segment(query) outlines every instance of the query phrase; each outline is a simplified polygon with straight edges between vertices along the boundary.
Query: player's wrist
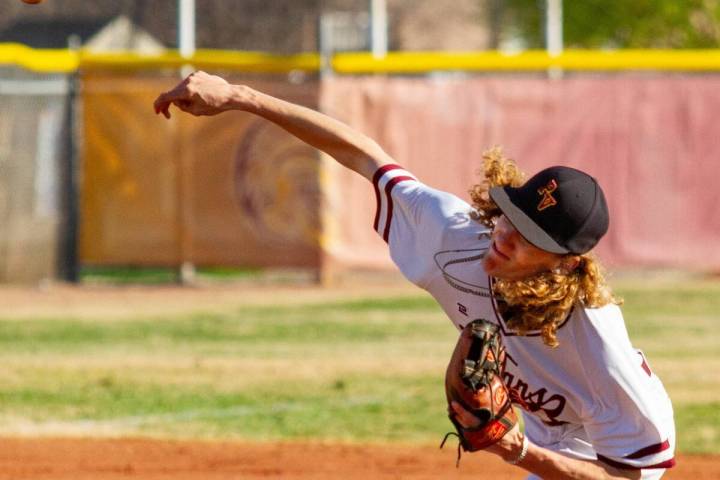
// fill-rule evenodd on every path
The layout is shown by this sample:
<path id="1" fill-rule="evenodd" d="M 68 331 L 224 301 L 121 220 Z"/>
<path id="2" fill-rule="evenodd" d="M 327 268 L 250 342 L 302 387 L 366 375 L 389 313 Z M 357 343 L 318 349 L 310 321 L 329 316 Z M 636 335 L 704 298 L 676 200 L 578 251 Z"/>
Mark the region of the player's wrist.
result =
<path id="1" fill-rule="evenodd" d="M 247 111 L 253 113 L 257 110 L 256 92 L 246 85 L 231 85 L 231 93 L 225 105 L 225 110 L 238 110 Z"/>
<path id="2" fill-rule="evenodd" d="M 509 464 L 514 465 L 518 465 L 524 460 L 527 455 L 529 447 L 529 442 L 526 436 L 523 433 L 521 443 L 519 449 L 515 448 L 513 452 L 508 455 L 502 458 Z"/>
<path id="3" fill-rule="evenodd" d="M 524 444 L 527 440 L 524 434 L 516 424 L 513 429 L 506 434 L 496 443 L 487 448 L 488 451 L 497 455 L 505 461 L 511 463 L 520 456 L 524 447 Z"/>

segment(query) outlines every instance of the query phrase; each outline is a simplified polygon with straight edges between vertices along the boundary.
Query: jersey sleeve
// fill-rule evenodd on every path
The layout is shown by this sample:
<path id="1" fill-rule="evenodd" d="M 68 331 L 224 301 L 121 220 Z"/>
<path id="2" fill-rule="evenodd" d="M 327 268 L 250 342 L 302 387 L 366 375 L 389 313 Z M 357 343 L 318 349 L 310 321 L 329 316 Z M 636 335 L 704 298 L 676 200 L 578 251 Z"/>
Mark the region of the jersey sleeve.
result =
<path id="1" fill-rule="evenodd" d="M 578 351 L 583 352 L 583 362 L 590 387 L 594 393 L 594 400 L 583 412 L 584 427 L 600 461 L 620 469 L 645 469 L 668 468 L 674 466 L 675 434 L 672 405 L 659 378 L 654 374 L 642 352 L 633 348 L 630 342 L 620 310 L 616 305 L 611 305 L 598 309 L 585 309 L 588 319 L 581 328 L 584 332 L 576 337 Z"/>
<path id="2" fill-rule="evenodd" d="M 421 182 L 412 174 L 398 165 L 385 165 L 376 172 L 373 178 L 377 207 L 374 223 L 374 229 L 389 245 L 391 258 L 401 271 L 412 282 L 424 288 L 429 273 L 435 270 L 434 254 L 441 249 L 446 235 L 460 224 L 469 222 L 472 209 L 468 204 L 452 194 L 431 188 Z"/>

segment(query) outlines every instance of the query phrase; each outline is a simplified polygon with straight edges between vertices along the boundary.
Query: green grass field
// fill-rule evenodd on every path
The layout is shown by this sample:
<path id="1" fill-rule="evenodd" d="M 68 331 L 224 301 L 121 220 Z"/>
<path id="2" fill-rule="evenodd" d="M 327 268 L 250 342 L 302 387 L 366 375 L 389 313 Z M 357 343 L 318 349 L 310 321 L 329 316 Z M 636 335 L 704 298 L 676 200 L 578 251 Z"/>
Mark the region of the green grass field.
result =
<path id="1" fill-rule="evenodd" d="M 29 318 L 0 320 L 0 429 L 6 434 L 55 435 L 147 435 L 185 438 L 310 439 L 366 442 L 409 441 L 437 443 L 450 427 L 444 412 L 443 374 L 457 334 L 430 297 L 409 297 L 344 301 L 318 304 L 283 304 L 282 298 L 268 305 L 237 307 L 218 313 L 191 313 L 175 316 L 106 318 Z M 720 439 L 720 336 L 716 331 L 720 300 L 720 282 L 694 281 L 683 287 L 659 286 L 651 288 L 641 282 L 621 283 L 618 293 L 625 299 L 624 312 L 634 345 L 644 350 L 675 402 L 679 449 L 684 452 L 713 452 Z"/>

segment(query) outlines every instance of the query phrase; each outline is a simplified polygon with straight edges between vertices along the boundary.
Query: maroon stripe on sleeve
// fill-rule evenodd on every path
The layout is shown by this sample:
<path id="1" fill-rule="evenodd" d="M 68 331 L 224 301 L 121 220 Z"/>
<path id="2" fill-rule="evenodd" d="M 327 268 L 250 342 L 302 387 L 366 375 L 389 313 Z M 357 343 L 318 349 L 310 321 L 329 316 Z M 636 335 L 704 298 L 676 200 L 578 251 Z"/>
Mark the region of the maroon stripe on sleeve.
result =
<path id="1" fill-rule="evenodd" d="M 399 176 L 393 178 L 389 180 L 385 187 L 385 191 L 387 204 L 386 215 L 386 220 L 385 227 L 383 231 L 383 238 L 387 243 L 389 240 L 389 235 L 393 209 L 393 204 L 391 195 L 391 191 L 395 185 L 402 181 L 410 180 L 414 181 L 415 178 L 408 176 Z"/>
<path id="2" fill-rule="evenodd" d="M 609 465 L 619 469 L 632 470 L 649 469 L 672 468 L 676 463 L 675 459 L 673 458 L 656 464 L 644 466 L 638 466 L 630 465 L 616 461 L 602 455 L 597 454 L 597 459 Z"/>
<path id="3" fill-rule="evenodd" d="M 665 440 L 664 442 L 652 445 L 641 449 L 631 454 L 625 456 L 622 458 L 629 459 L 636 459 L 644 457 L 650 455 L 659 453 L 670 448 L 669 440 Z"/>
<path id="4" fill-rule="evenodd" d="M 384 165 L 377 170 L 373 176 L 372 181 L 375 193 L 376 199 L 376 214 L 374 220 L 373 228 L 379 233 L 378 226 L 379 228 L 379 221 L 381 206 L 380 200 L 381 202 L 379 187 L 379 181 L 382 176 L 387 172 L 391 170 L 397 169 L 401 169 L 402 167 L 398 165 L 391 164 Z"/>
<path id="5" fill-rule="evenodd" d="M 376 211 L 373 224 L 373 228 L 379 233 L 378 228 L 380 213 L 381 207 L 381 203 L 380 192 L 378 187 L 378 183 L 373 179 L 373 185 L 375 194 L 376 202 Z"/>

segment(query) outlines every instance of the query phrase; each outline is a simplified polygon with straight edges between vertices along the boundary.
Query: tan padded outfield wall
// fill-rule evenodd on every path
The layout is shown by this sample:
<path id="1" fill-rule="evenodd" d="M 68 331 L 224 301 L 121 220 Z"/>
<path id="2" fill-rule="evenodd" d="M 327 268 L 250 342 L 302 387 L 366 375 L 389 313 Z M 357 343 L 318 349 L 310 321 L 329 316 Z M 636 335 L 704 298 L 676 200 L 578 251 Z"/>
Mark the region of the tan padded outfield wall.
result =
<path id="1" fill-rule="evenodd" d="M 286 78 L 266 79 L 235 77 L 267 92 L 321 110 L 348 123 L 378 140 L 397 160 L 429 184 L 466 198 L 484 149 L 499 143 L 529 174 L 555 163 L 586 169 L 600 179 L 608 195 L 612 216 L 611 231 L 598 252 L 612 266 L 657 266 L 720 270 L 720 252 L 715 247 L 720 231 L 720 190 L 713 184 L 720 175 L 720 128 L 713 117 L 720 108 L 720 75 L 629 74 L 572 74 L 555 81 L 540 75 L 493 75 L 464 77 L 332 77 L 293 85 Z M 154 115 L 150 106 L 156 93 L 172 85 L 177 78 L 130 77 L 94 74 L 83 77 L 85 135 L 82 202 L 81 259 L 84 264 L 175 265 L 181 257 L 201 265 L 290 266 L 319 266 L 323 259 L 332 259 L 335 266 L 390 267 L 386 247 L 372 229 L 375 201 L 371 186 L 266 122 L 241 113 L 201 119 L 178 115 L 169 123 Z"/>
<path id="2" fill-rule="evenodd" d="M 153 113 L 152 102 L 159 92 L 172 86 L 178 78 L 86 73 L 83 77 L 82 218 L 80 229 L 80 254 L 83 265 L 178 265 L 181 260 L 201 265 L 293 266 L 315 267 L 319 264 L 320 213 L 318 153 L 272 125 L 247 115 L 233 113 L 211 118 L 194 118 L 176 114 L 170 122 Z M 254 82 L 259 89 L 317 109 L 317 85 L 313 83 L 295 86 L 283 81 L 270 80 Z"/>

